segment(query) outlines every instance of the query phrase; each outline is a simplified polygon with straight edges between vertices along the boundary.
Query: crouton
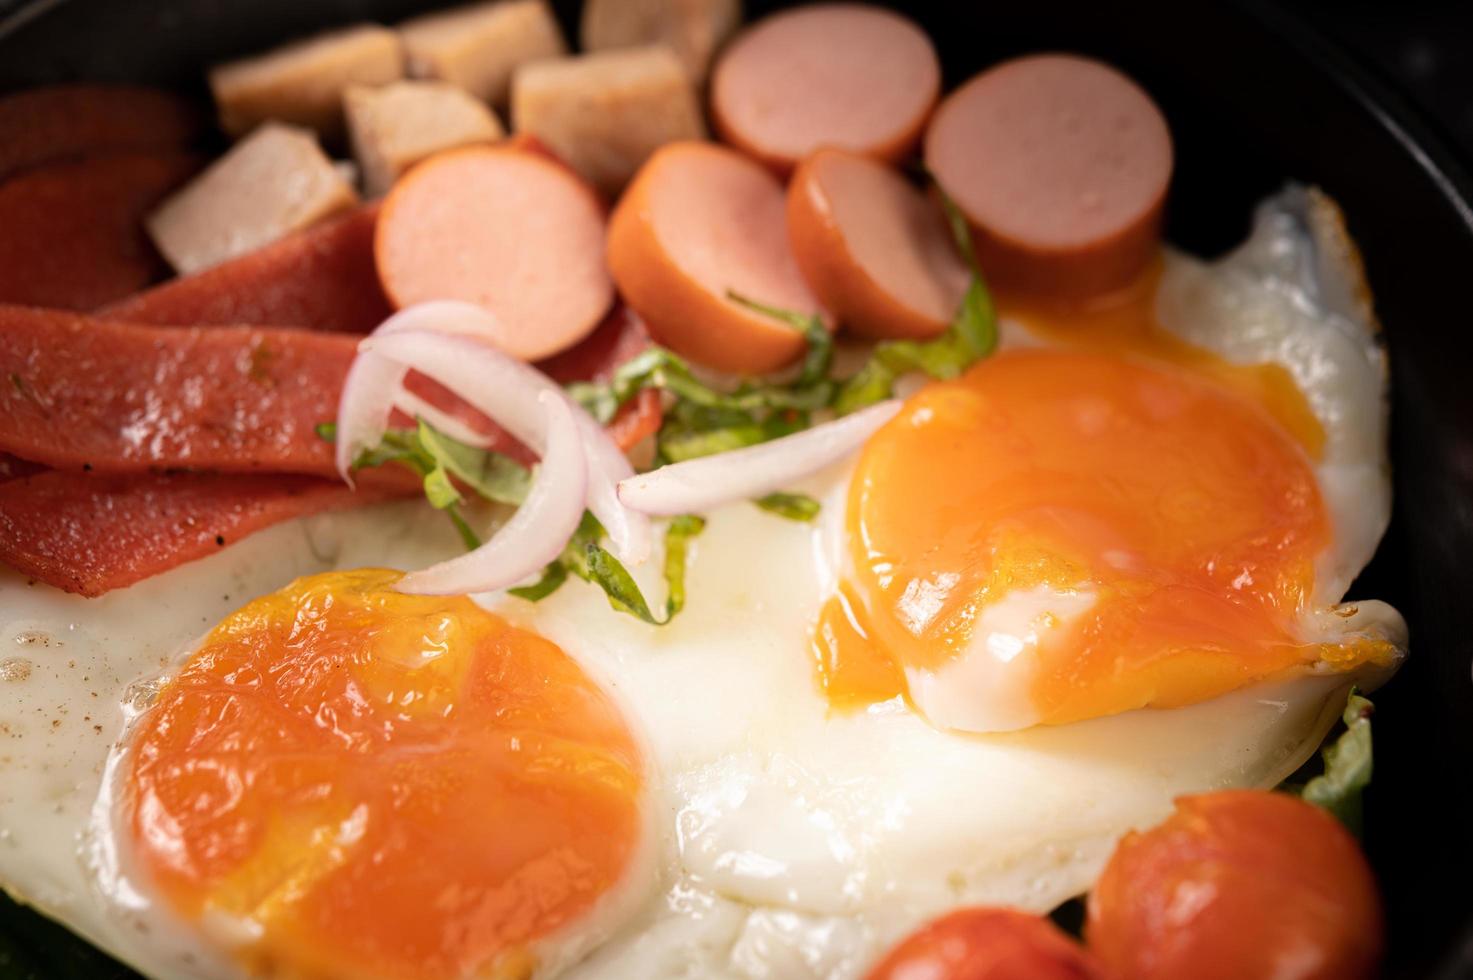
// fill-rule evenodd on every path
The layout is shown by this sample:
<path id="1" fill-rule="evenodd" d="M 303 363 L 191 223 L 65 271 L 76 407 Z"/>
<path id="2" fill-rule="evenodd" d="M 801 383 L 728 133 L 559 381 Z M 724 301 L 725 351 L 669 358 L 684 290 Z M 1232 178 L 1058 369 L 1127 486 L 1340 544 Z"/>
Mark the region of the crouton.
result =
<path id="1" fill-rule="evenodd" d="M 150 214 L 145 223 L 158 249 L 179 273 L 192 273 L 253 250 L 355 204 L 358 197 L 309 130 L 278 123 L 262 125 Z"/>

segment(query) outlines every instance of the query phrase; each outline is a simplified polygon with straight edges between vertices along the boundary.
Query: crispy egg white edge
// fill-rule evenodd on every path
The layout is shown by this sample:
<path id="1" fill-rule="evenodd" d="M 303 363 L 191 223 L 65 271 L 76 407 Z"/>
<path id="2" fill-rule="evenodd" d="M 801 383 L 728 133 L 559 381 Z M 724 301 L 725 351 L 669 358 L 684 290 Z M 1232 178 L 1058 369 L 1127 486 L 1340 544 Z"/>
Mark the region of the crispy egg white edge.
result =
<path id="1" fill-rule="evenodd" d="M 133 682 L 159 675 L 207 629 L 245 601 L 304 573 L 373 564 L 421 565 L 453 551 L 453 537 L 423 507 L 392 505 L 352 514 L 328 515 L 270 529 L 210 558 L 100 599 L 84 600 L 8 576 L 0 580 L 0 644 L 17 644 L 0 662 L 27 659 L 36 682 L 48 675 L 69 690 L 55 699 L 30 680 L 0 682 L 0 879 L 11 892 L 156 977 L 199 974 L 192 938 L 158 917 L 131 918 L 107 906 L 94 878 L 89 820 L 110 748 L 122 732 Z M 1161 792 L 1129 820 L 1080 820 L 1078 801 L 1062 800 L 1059 839 L 1043 849 L 1047 865 L 1066 870 L 1041 890 L 1027 860 L 977 856 L 938 892 L 911 895 L 893 875 L 870 903 L 843 873 L 820 867 L 817 887 L 795 893 L 753 861 L 721 860 L 723 853 L 760 859 L 762 846 L 781 852 L 784 840 L 748 839 L 752 827 L 733 817 L 757 787 L 783 823 L 784 793 L 821 797 L 821 781 L 846 759 L 824 759 L 828 771 L 811 772 L 784 750 L 765 685 L 750 702 L 764 711 L 738 717 L 755 738 L 735 752 L 706 743 L 716 760 L 683 767 L 659 733 L 649 739 L 663 777 L 650 805 L 658 827 L 649 857 L 659 868 L 654 885 L 632 881 L 612 914 L 633 916 L 572 975 L 853 976 L 875 950 L 948 902 L 1009 899 L 1040 910 L 1087 887 L 1120 831 L 1163 817 L 1175 792 Z M 1304 387 L 1328 434 L 1326 458 L 1317 470 L 1335 521 L 1337 541 L 1319 597 L 1332 604 L 1372 552 L 1387 518 L 1389 495 L 1384 448 L 1384 362 L 1346 262 L 1337 259 L 1328 201 L 1293 188 L 1264 206 L 1250 242 L 1218 264 L 1171 256 L 1157 303 L 1166 327 L 1233 360 L 1282 359 Z M 1176 711 L 1148 712 L 981 740 L 1054 743 L 1054 760 L 1101 742 L 1105 732 L 1178 719 L 1189 730 L 1220 730 L 1225 711 L 1259 712 L 1259 736 L 1278 718 L 1277 749 L 1260 758 L 1253 745 L 1237 746 L 1238 765 L 1201 779 L 1204 785 L 1272 785 L 1309 756 L 1332 722 L 1347 676 L 1299 678 Z M 587 613 L 590 631 L 559 640 L 626 704 L 639 703 L 635 674 L 620 675 L 666 635 L 610 613 L 600 593 L 576 581 L 542 605 L 511 614 L 550 635 Z M 731 596 L 704 579 L 713 567 L 734 568 L 743 583 L 781 580 L 758 563 L 733 561 L 722 551 L 756 546 L 743 527 L 753 519 L 774 522 L 764 534 L 786 539 L 790 557 L 824 550 L 824 533 L 754 514 L 734 522 L 723 511 L 693 549 L 691 603 L 680 622 L 695 625 Z M 809 677 L 801 742 L 821 758 L 824 743 L 854 745 L 868 727 L 887 734 L 872 749 L 881 753 L 902 731 L 928 745 L 979 741 L 933 731 L 894 704 L 837 721 L 812 714 L 818 698 Z M 678 687 L 663 683 L 651 717 L 632 718 L 637 727 L 675 732 L 681 753 L 702 745 L 700 706 L 680 703 Z M 1334 619 L 1405 639 L 1399 617 L 1381 603 L 1363 603 Z M 584 649 L 591 637 L 607 650 L 610 635 L 630 632 L 635 656 L 613 657 Z M 725 657 L 709 682 L 741 679 L 742 658 Z M 579 955 L 592 940 L 549 951 L 549 969 Z M 1204 334 L 1200 311 L 1210 310 L 1236 326 Z M 1337 497 L 1332 482 L 1342 474 L 1369 497 Z M 736 633 L 761 609 L 749 588 Z M 833 474 L 810 487 L 834 503 Z M 731 788 L 745 798 L 722 810 L 722 793 Z M 141 633 L 144 641 L 127 656 L 116 654 Z M 1005 323 L 1006 343 L 1028 343 Z M 1345 432 L 1371 419 L 1370 431 Z"/>
<path id="2" fill-rule="evenodd" d="M 1318 563 L 1313 604 L 1322 607 L 1341 601 L 1355 576 L 1369 563 L 1390 521 L 1391 485 L 1388 456 L 1388 368 L 1361 263 L 1337 205 L 1317 189 L 1292 185 L 1258 206 L 1250 238 L 1223 259 L 1212 264 L 1177 254 L 1170 255 L 1157 297 L 1157 316 L 1164 328 L 1235 363 L 1280 363 L 1288 369 L 1326 433 L 1325 451 L 1314 467 L 1334 529 L 1334 543 Z"/>

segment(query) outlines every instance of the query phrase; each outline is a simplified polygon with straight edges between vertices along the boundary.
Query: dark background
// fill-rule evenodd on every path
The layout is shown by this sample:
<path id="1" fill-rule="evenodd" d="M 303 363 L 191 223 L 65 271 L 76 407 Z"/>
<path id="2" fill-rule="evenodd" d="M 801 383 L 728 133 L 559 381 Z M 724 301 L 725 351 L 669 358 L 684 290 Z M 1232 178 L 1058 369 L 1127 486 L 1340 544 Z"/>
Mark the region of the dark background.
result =
<path id="1" fill-rule="evenodd" d="M 1473 161 L 1473 0 L 1429 2 L 1425 0 L 1279 0 L 1279 5 L 1304 17 L 1321 33 L 1345 48 L 1397 87 L 1426 113 L 1458 146 L 1466 162 Z"/>

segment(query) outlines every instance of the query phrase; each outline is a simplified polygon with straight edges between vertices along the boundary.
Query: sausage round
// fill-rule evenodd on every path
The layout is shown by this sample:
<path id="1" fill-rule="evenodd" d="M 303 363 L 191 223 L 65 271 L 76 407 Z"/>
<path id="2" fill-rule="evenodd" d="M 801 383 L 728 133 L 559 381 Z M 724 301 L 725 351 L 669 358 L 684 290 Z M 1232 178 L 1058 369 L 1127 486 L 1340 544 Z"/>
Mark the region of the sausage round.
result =
<path id="1" fill-rule="evenodd" d="M 831 4 L 806 7 L 766 17 L 739 35 L 721 56 L 713 74 L 711 96 L 714 124 L 722 139 L 785 174 L 810 151 L 827 144 L 891 161 L 899 160 L 914 146 L 940 91 L 940 69 L 935 51 L 927 35 L 911 21 L 892 12 L 860 4 Z"/>
<path id="2" fill-rule="evenodd" d="M 788 187 L 787 220 L 795 257 L 806 280 L 826 309 L 832 310 L 845 329 L 865 336 L 927 338 L 943 332 L 954 316 L 968 285 L 969 271 L 953 244 L 942 213 L 936 204 L 889 165 L 845 150 L 823 149 L 803 159 Z"/>
<path id="3" fill-rule="evenodd" d="M 533 360 L 567 349 L 595 328 L 613 301 L 613 287 L 604 263 L 605 219 L 597 195 L 564 166 L 540 154 L 510 147 L 476 146 L 441 153 L 410 170 L 384 200 L 375 235 L 375 260 L 384 291 L 397 308 L 432 299 L 456 299 L 483 305 L 507 328 L 501 347 L 518 358 Z"/>
<path id="4" fill-rule="evenodd" d="M 669 144 L 654 154 L 637 175 L 614 211 L 610 225 L 607 262 L 624 300 L 645 320 L 654 340 L 701 364 L 733 373 L 755 374 L 773 370 L 797 358 L 805 347 L 802 335 L 793 328 L 731 301 L 729 291 L 761 302 L 807 314 L 821 311 L 799 272 L 787 239 L 783 186 L 767 171 L 735 151 L 709 143 L 682 142 Z"/>
<path id="5" fill-rule="evenodd" d="M 974 77 L 942 102 L 927 129 L 924 152 L 928 169 L 974 225 L 979 260 L 990 281 L 1018 291 L 1075 299 L 1092 297 L 1125 286 L 1145 268 L 1158 249 L 1161 213 L 1172 169 L 1172 146 L 1166 122 L 1148 95 L 1130 79 L 1096 60 L 1051 53 L 1008 61 Z"/>

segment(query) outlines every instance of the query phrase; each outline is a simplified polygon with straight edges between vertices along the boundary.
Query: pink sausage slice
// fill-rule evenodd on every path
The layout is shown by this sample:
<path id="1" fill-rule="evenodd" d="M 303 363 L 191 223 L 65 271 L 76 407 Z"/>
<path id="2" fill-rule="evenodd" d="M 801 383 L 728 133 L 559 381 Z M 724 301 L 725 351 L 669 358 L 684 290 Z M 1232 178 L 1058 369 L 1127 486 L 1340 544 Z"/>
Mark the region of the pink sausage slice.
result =
<path id="1" fill-rule="evenodd" d="M 1121 288 L 1142 272 L 1158 249 L 1161 213 L 1174 162 L 1170 135 L 1159 109 L 1138 85 L 1109 66 L 1078 56 L 1051 54 L 1015 59 L 981 73 L 945 99 L 935 113 L 925 138 L 925 162 L 935 178 L 975 226 L 977 250 L 984 273 L 998 285 L 1018 291 L 1070 299 L 1089 298 Z"/>
<path id="2" fill-rule="evenodd" d="M 729 300 L 728 290 L 771 305 L 810 314 L 820 309 L 800 274 L 788 243 L 783 188 L 770 172 L 738 153 L 712 143 L 676 142 L 659 149 L 639 170 L 611 217 L 608 244 L 608 266 L 626 303 L 645 320 L 653 339 L 700 364 L 732 373 L 755 374 L 771 371 L 797 358 L 806 347 L 799 331 Z"/>
<path id="3" fill-rule="evenodd" d="M 942 333 L 953 318 L 969 282 L 969 271 L 953 244 L 940 207 L 890 166 L 847 150 L 822 149 L 804 159 L 790 180 L 787 201 L 788 228 L 796 259 L 808 284 L 825 307 L 834 312 L 845 329 L 864 336 L 882 338 L 926 338 Z"/>
<path id="4" fill-rule="evenodd" d="M 450 299 L 479 304 L 495 315 L 507 332 L 500 342 L 507 352 L 525 360 L 538 360 L 573 346 L 596 327 L 613 302 L 613 284 L 604 263 L 605 219 L 602 203 L 592 189 L 564 165 L 540 153 L 509 146 L 474 146 L 444 152 L 419 163 L 400 179 L 381 205 L 373 250 L 380 281 L 391 302 L 400 308 L 428 300 Z"/>
<path id="5" fill-rule="evenodd" d="M 939 93 L 940 71 L 935 50 L 925 33 L 911 21 L 892 12 L 860 4 L 830 4 L 804 7 L 764 18 L 738 36 L 723 54 L 713 74 L 711 98 L 715 126 L 722 139 L 785 174 L 808 152 L 827 144 L 890 161 L 900 160 L 914 146 Z"/>

